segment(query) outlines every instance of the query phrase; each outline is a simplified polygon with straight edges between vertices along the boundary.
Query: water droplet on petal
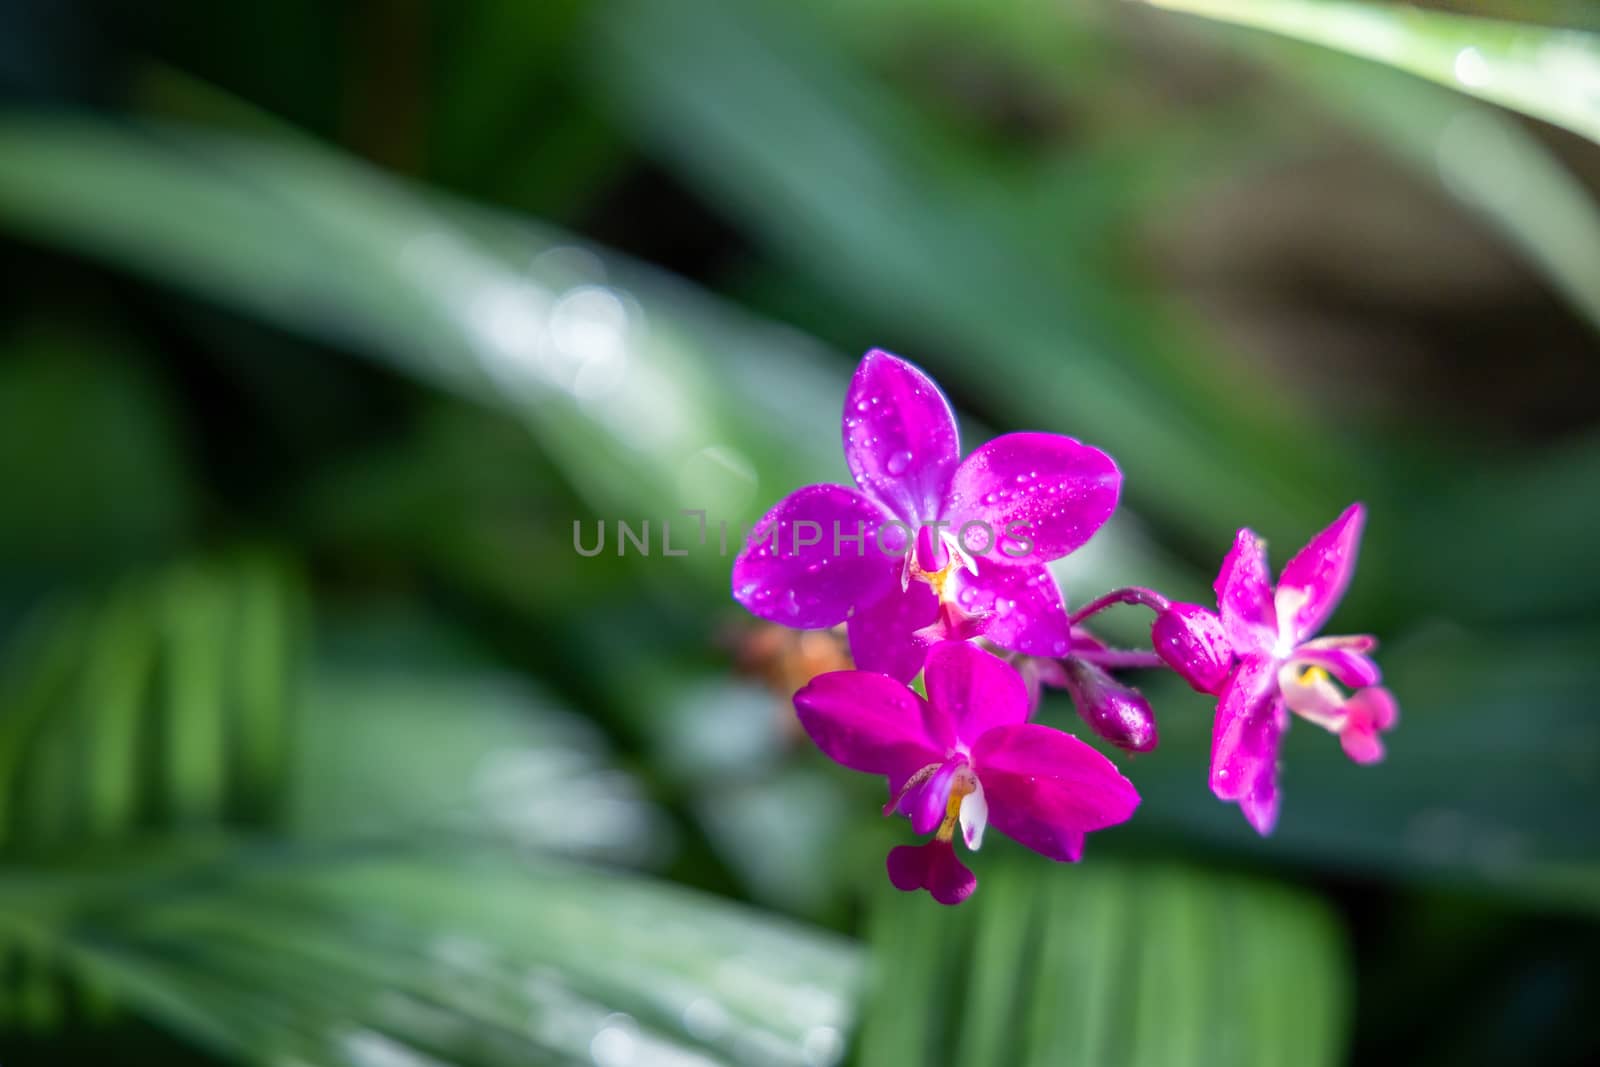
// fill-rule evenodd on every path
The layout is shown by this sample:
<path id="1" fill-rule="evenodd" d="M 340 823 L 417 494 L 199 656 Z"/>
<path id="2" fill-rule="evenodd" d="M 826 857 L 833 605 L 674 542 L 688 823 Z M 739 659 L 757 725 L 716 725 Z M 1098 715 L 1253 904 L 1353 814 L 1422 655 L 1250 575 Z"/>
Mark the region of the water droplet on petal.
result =
<path id="1" fill-rule="evenodd" d="M 886 466 L 888 473 L 894 476 L 902 475 L 909 468 L 914 455 L 908 450 L 899 450 L 889 457 Z"/>

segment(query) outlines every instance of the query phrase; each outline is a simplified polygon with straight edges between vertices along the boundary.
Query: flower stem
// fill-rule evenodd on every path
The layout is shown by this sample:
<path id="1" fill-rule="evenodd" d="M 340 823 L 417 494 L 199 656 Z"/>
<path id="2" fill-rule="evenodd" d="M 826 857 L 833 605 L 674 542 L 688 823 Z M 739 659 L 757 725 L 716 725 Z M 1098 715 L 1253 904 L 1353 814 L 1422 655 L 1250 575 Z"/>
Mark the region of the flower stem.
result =
<path id="1" fill-rule="evenodd" d="M 1159 669 L 1167 666 L 1157 653 L 1133 650 L 1104 649 L 1076 651 L 1072 652 L 1072 658 L 1112 670 L 1121 669 Z"/>
<path id="2" fill-rule="evenodd" d="M 1124 587 L 1102 595 L 1072 614 L 1069 618 L 1070 624 L 1075 624 L 1116 604 L 1142 605 L 1158 613 L 1167 609 L 1170 603 L 1166 597 L 1153 590 L 1141 587 Z"/>

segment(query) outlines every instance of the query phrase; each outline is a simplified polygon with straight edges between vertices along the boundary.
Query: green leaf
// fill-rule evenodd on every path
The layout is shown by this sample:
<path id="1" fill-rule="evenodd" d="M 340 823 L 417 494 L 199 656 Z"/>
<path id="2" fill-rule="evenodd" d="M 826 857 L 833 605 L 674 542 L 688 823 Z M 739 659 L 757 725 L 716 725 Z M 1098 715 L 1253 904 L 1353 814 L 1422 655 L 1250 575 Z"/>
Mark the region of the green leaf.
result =
<path id="1" fill-rule="evenodd" d="M 208 853 L 134 854 L 121 869 L 98 864 L 94 877 L 23 870 L 0 886 L 0 931 L 108 989 L 146 1017 L 238 1061 L 265 1065 L 367 1062 L 478 1065 L 574 1063 L 825 1065 L 836 1061 L 850 1028 L 861 969 L 855 948 L 841 938 L 758 916 L 740 907 L 671 886 L 540 858 L 518 863 L 495 851 L 285 849 L 281 846 L 231 845 Z"/>
<path id="2" fill-rule="evenodd" d="M 1326 0 L 1139 0 L 1150 5 L 1283 35 L 1376 61 L 1567 128 L 1594 141 L 1600 141 L 1600 35 L 1515 22 L 1462 16 L 1404 5 Z"/>
<path id="3" fill-rule="evenodd" d="M 1057 867 L 1001 849 L 983 853 L 978 892 L 956 910 L 884 889 L 872 913 L 870 937 L 875 983 L 863 1020 L 860 1060 L 866 1067 L 903 1062 L 927 1065 L 1105 1063 L 1140 1065 L 1222 1063 L 1233 1065 L 1332 1064 L 1342 1062 L 1349 980 L 1342 937 L 1329 911 L 1313 897 L 1270 883 L 1182 868 L 1090 859 L 1080 866 Z"/>
<path id="4" fill-rule="evenodd" d="M 1450 196 L 1505 236 L 1597 330 L 1600 326 L 1600 209 L 1587 189 L 1539 138 L 1499 111 L 1421 81 L 1393 68 L 1289 39 L 1251 37 L 1236 41 L 1260 62 L 1273 69 L 1285 84 L 1302 86 L 1331 112 L 1375 139 L 1425 181 L 1438 181 Z"/>
<path id="5" fill-rule="evenodd" d="M 281 558 L 257 551 L 211 561 L 187 563 L 121 581 L 107 596 L 48 602 L 37 608 L 13 647 L 0 691 L 0 848 L 25 855 L 73 850 L 130 836 L 156 826 L 201 828 L 269 822 L 282 787 L 284 737 L 290 715 L 288 692 L 303 628 L 298 577 Z"/>
<path id="6" fill-rule="evenodd" d="M 74 247 L 301 332 L 341 343 L 429 384 L 508 411 L 521 419 L 582 498 L 604 518 L 652 519 L 651 551 L 662 554 L 665 521 L 674 520 L 674 549 L 699 533 L 696 521 L 678 514 L 680 508 L 705 509 L 711 524 L 709 542 L 688 559 L 701 576 L 726 572 L 727 561 L 715 551 L 719 519 L 728 521 L 730 543 L 737 545 L 737 523 L 755 518 L 773 496 L 842 466 L 835 427 L 840 383 L 824 366 L 821 350 L 790 333 L 747 319 L 663 276 L 583 247 L 564 235 L 424 192 L 297 138 L 257 139 L 170 125 L 120 126 L 79 119 L 12 116 L 0 122 L 0 220 L 26 234 Z"/>
<path id="7" fill-rule="evenodd" d="M 336 840 L 354 837 L 413 838 L 420 834 L 499 840 L 512 845 L 636 862 L 663 855 L 672 835 L 631 778 L 612 765 L 607 747 L 592 724 L 559 709 L 524 680 L 480 667 L 429 667 L 417 664 L 414 652 L 397 664 L 397 656 L 324 656 L 312 673 L 302 712 L 297 716 L 287 832 L 301 839 Z"/>
<path id="8" fill-rule="evenodd" d="M 762 3 L 727 6 L 691 0 L 668 8 L 648 3 L 613 4 L 602 24 L 600 68 L 631 121 L 664 156 L 844 304 L 865 303 L 876 321 L 910 333 L 947 384 L 1014 424 L 1070 431 L 1112 451 L 1127 471 L 1134 502 L 1150 513 L 1205 529 L 1218 510 L 1247 515 L 1269 530 L 1292 527 L 1296 511 L 1315 510 L 1311 489 L 1353 484 L 1352 462 L 1309 445 L 1315 412 L 1286 412 L 1243 367 L 1198 351 L 1193 331 L 1142 279 L 1108 269 L 1105 247 L 1055 220 L 1053 228 L 1016 209 L 1011 171 L 953 145 L 927 118 L 873 78 L 791 8 Z M 720 71 L 715 83 L 693 74 L 708 68 Z"/>

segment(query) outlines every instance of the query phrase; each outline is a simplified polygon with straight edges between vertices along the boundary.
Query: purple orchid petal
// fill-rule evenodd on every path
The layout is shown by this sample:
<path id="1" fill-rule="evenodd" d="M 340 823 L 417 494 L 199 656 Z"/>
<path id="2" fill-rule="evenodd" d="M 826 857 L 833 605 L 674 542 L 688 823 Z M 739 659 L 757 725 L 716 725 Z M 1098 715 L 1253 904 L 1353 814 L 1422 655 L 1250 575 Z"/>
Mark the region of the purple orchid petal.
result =
<path id="1" fill-rule="evenodd" d="M 1220 619 L 1216 614 L 1201 606 L 1187 603 L 1171 603 L 1154 621 L 1151 632 L 1152 646 L 1165 663 L 1199 693 L 1218 694 L 1232 668 L 1234 655 Z"/>
<path id="2" fill-rule="evenodd" d="M 1020 674 L 1003 660 L 967 642 L 947 641 L 930 647 L 924 667 L 924 680 L 929 702 L 936 714 L 946 716 L 953 725 L 958 744 L 971 745 L 992 729 L 1026 722 L 1030 708 L 1026 686 Z"/>
<path id="3" fill-rule="evenodd" d="M 855 372 L 845 402 L 842 424 L 844 451 L 851 473 L 860 489 L 887 511 L 913 526 L 939 519 L 946 492 L 960 458 L 957 430 L 950 403 L 929 377 L 908 362 L 876 348 L 866 354 Z"/>
<path id="4" fill-rule="evenodd" d="M 884 675 L 860 671 L 834 671 L 815 677 L 792 698 L 802 727 L 826 756 L 843 766 L 863 772 L 889 776 L 891 794 L 898 794 L 912 777 L 929 764 L 943 764 L 954 741 L 953 731 L 945 717 L 935 714 L 925 700 L 904 685 Z"/>
<path id="5" fill-rule="evenodd" d="M 852 658 L 858 668 L 882 673 L 908 684 L 922 668 L 927 643 L 916 633 L 937 616 L 939 599 L 925 582 L 913 582 L 902 591 L 897 581 L 887 594 L 869 606 L 857 609 L 848 621 L 847 630 Z"/>
<path id="6" fill-rule="evenodd" d="M 919 780 L 913 779 L 885 809 L 886 815 L 898 812 L 908 816 L 916 833 L 923 835 L 931 833 L 938 828 L 946 815 L 951 787 L 955 775 L 965 764 L 965 760 L 959 757 L 947 760 L 941 765 L 924 768 L 919 774 L 927 773 Z"/>
<path id="7" fill-rule="evenodd" d="M 971 453 L 954 472 L 946 512 L 963 547 L 1002 565 L 1039 564 L 1063 557 L 1089 540 L 1112 515 L 1119 497 L 1122 476 L 1109 456 L 1072 438 L 1046 433 L 1014 433 L 991 440 Z M 977 549 L 990 536 L 994 542 Z"/>
<path id="8" fill-rule="evenodd" d="M 1277 592 L 1277 610 L 1296 643 L 1320 630 L 1345 593 L 1355 566 L 1366 515 L 1364 505 L 1356 503 L 1351 505 L 1331 524 L 1317 535 L 1287 563 L 1280 576 Z"/>
<path id="9" fill-rule="evenodd" d="M 976 876 L 956 858 L 952 842 L 935 840 L 916 846 L 895 846 L 887 856 L 886 865 L 890 881 L 898 889 L 908 892 L 926 888 L 938 903 L 954 906 L 967 899 L 976 888 Z"/>
<path id="10" fill-rule="evenodd" d="M 1351 759 L 1360 764 L 1371 764 L 1382 760 L 1385 753 L 1379 734 L 1392 728 L 1398 721 L 1398 706 L 1391 692 L 1383 687 L 1369 687 L 1356 692 L 1345 704 L 1346 723 L 1340 734 L 1342 746 Z"/>
<path id="11" fill-rule="evenodd" d="M 873 532 L 884 518 L 880 508 L 858 492 L 839 486 L 823 484 L 804 487 L 784 498 L 759 522 L 732 567 L 733 597 L 755 616 L 796 629 L 824 628 L 843 622 L 853 605 L 874 602 L 898 582 L 899 559 L 887 559 L 872 543 Z M 865 539 L 859 546 L 843 539 L 865 530 Z M 837 553 L 834 539 L 840 537 Z"/>
<path id="12" fill-rule="evenodd" d="M 1264 543 L 1250 529 L 1239 529 L 1233 546 L 1225 559 L 1214 586 L 1225 633 L 1235 652 L 1242 656 L 1250 652 L 1265 653 L 1274 647 L 1278 639 L 1278 625 Z"/>
<path id="13" fill-rule="evenodd" d="M 1276 663 L 1269 657 L 1251 656 L 1242 660 L 1223 692 L 1218 707 L 1214 731 L 1210 782 L 1213 793 L 1223 801 L 1237 801 L 1247 820 L 1263 836 L 1271 833 L 1277 817 L 1276 769 L 1282 735 L 1287 726 L 1287 712 L 1278 688 Z"/>
<path id="14" fill-rule="evenodd" d="M 1316 649 L 1301 646 L 1292 653 L 1289 661 L 1298 667 L 1313 666 L 1322 668 L 1344 685 L 1352 689 L 1358 689 L 1379 684 L 1382 672 L 1373 660 L 1362 653 L 1342 648 L 1330 648 Z"/>
<path id="15" fill-rule="evenodd" d="M 1333 635 L 1319 637 L 1300 643 L 1299 648 L 1313 650 L 1342 649 L 1365 654 L 1376 650 L 1379 643 L 1375 636 L 1364 634 L 1358 635 Z"/>
<path id="16" fill-rule="evenodd" d="M 1032 723 L 994 728 L 980 737 L 972 748 L 972 768 L 985 789 L 990 825 L 1032 850 L 1059 861 L 1076 861 L 1082 854 L 1083 834 L 1128 820 L 1140 801 L 1135 789 L 1102 754 L 1070 735 Z"/>
<path id="17" fill-rule="evenodd" d="M 1004 649 L 1040 657 L 1063 657 L 1071 650 L 1072 638 L 1063 596 L 1051 572 L 1042 565 L 1006 566 L 986 557 L 976 561 L 978 572 L 975 576 L 962 569 L 951 576 L 956 604 L 965 611 L 986 616 L 982 630 L 983 636 Z"/>

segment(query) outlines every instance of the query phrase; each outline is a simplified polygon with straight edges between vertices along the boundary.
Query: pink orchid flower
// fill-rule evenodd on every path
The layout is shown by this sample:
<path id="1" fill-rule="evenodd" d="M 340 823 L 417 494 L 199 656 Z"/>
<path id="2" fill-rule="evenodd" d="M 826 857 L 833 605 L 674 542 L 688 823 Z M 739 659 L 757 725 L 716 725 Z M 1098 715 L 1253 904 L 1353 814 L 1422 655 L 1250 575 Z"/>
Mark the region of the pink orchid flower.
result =
<path id="1" fill-rule="evenodd" d="M 887 352 L 872 350 L 861 360 L 846 397 L 842 423 L 844 451 L 856 487 L 825 484 L 806 486 L 785 497 L 758 523 L 732 569 L 733 597 L 756 616 L 794 628 L 825 628 L 845 622 L 856 665 L 907 682 L 917 674 L 928 646 L 936 640 L 981 636 L 1011 651 L 1047 656 L 1065 655 L 1071 643 L 1063 597 L 1045 564 L 1081 547 L 1107 521 L 1117 504 L 1122 478 L 1110 456 L 1067 436 L 1019 432 L 991 440 L 962 460 L 954 416 L 946 398 L 924 372 Z"/>
<path id="2" fill-rule="evenodd" d="M 939 642 L 928 651 L 925 668 L 926 700 L 893 677 L 870 671 L 840 671 L 817 676 L 793 698 L 802 726 L 826 756 L 851 769 L 887 776 L 891 798 L 884 814 L 905 813 L 918 834 L 934 833 L 934 839 L 920 846 L 896 846 L 886 858 L 890 881 L 902 891 L 928 890 L 937 901 L 951 906 L 967 898 L 976 887 L 976 876 L 956 858 L 953 840 L 958 825 L 967 849 L 978 850 L 988 824 L 1029 848 L 1056 861 L 1078 861 L 1087 833 L 1128 820 L 1140 800 L 1136 790 L 1103 755 L 1071 735 L 1026 721 L 1031 707 L 1025 682 L 1014 668 L 969 642 Z"/>
<path id="3" fill-rule="evenodd" d="M 1210 785 L 1218 799 L 1237 802 L 1249 823 L 1264 836 L 1272 831 L 1278 814 L 1277 765 L 1282 736 L 1288 727 L 1290 711 L 1340 736 L 1345 752 L 1358 763 L 1372 763 L 1384 756 L 1379 734 L 1395 726 L 1399 711 L 1391 692 L 1378 686 L 1381 673 L 1368 654 L 1377 646 L 1371 635 L 1315 637 L 1344 594 L 1354 567 L 1366 513 L 1361 504 L 1353 504 L 1288 562 L 1273 590 L 1264 544 L 1250 529 L 1240 529 L 1215 583 L 1223 629 L 1239 661 L 1221 691 L 1214 728 Z M 1356 691 L 1347 698 L 1335 681 Z"/>

